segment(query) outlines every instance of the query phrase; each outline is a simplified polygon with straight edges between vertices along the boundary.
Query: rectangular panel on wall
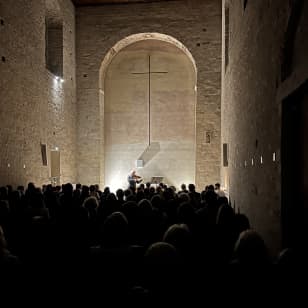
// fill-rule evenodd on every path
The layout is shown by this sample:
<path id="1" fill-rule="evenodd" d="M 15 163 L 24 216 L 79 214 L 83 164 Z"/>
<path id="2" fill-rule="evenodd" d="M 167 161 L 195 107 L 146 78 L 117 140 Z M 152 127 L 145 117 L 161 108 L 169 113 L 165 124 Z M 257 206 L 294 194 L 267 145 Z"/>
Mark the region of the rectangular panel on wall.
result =
<path id="1" fill-rule="evenodd" d="M 230 33 L 229 16 L 229 8 L 226 4 L 225 9 L 225 34 L 224 32 L 225 38 L 225 71 L 229 63 L 229 53 L 230 37 Z"/>
<path id="2" fill-rule="evenodd" d="M 51 168 L 51 177 L 60 177 L 60 151 L 56 150 L 52 150 L 51 153 L 50 157 L 51 163 L 50 162 Z"/>
<path id="3" fill-rule="evenodd" d="M 136 167 L 139 168 L 143 168 L 143 164 L 144 166 L 143 161 L 142 159 L 138 159 L 137 161 L 136 159 Z"/>
<path id="4" fill-rule="evenodd" d="M 42 162 L 43 166 L 47 166 L 47 145 L 45 144 L 41 144 L 41 148 Z"/>
<path id="5" fill-rule="evenodd" d="M 228 167 L 228 145 L 229 144 L 225 143 L 223 145 L 223 165 L 224 167 Z"/>

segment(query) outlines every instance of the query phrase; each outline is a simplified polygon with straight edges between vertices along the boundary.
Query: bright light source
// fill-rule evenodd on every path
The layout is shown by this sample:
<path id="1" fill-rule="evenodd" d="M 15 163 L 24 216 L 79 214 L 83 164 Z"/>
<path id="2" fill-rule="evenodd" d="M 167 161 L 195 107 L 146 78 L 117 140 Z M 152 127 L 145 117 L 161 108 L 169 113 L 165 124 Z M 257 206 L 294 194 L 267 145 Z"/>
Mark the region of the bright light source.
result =
<path id="1" fill-rule="evenodd" d="M 253 167 L 254 164 L 254 159 L 252 157 L 251 163 Z"/>
<path id="2" fill-rule="evenodd" d="M 60 80 L 62 84 L 64 81 L 64 79 L 62 78 Z"/>
<path id="3" fill-rule="evenodd" d="M 128 184 L 125 187 L 126 181 L 124 180 L 123 182 L 123 179 L 126 179 L 126 177 L 121 176 L 120 172 L 117 172 L 113 173 L 110 179 L 106 184 L 105 182 L 105 187 L 107 186 L 109 187 L 111 192 L 116 192 L 116 190 L 120 188 L 124 189 L 126 188 Z"/>
<path id="4" fill-rule="evenodd" d="M 61 79 L 57 76 L 54 78 L 57 80 Z"/>
<path id="5" fill-rule="evenodd" d="M 24 170 L 26 167 L 25 163 L 23 166 Z"/>
<path id="6" fill-rule="evenodd" d="M 58 151 L 60 149 L 57 147 L 55 147 L 55 151 Z"/>
<path id="7" fill-rule="evenodd" d="M 261 154 L 260 161 L 262 165 L 263 163 L 263 158 Z"/>
<path id="8" fill-rule="evenodd" d="M 7 167 L 10 168 L 10 163 L 9 164 L 8 162 Z"/>
<path id="9" fill-rule="evenodd" d="M 274 151 L 273 156 L 273 162 L 277 161 L 276 160 L 276 153 Z"/>

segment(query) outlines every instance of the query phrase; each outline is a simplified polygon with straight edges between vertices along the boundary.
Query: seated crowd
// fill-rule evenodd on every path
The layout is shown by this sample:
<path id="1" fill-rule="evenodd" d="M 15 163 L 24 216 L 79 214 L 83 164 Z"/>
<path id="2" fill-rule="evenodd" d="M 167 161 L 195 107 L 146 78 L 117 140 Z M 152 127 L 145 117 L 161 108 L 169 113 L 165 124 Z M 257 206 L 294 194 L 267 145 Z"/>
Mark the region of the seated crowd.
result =
<path id="1" fill-rule="evenodd" d="M 207 267 L 220 267 L 226 264 L 263 265 L 274 263 L 287 263 L 292 261 L 292 254 L 285 252 L 275 259 L 270 258 L 266 245 L 260 235 L 250 228 L 249 220 L 245 215 L 234 212 L 218 183 L 216 187 L 209 185 L 200 193 L 196 192 L 194 184 L 182 185 L 179 191 L 162 183 L 153 188 L 150 183 L 142 184 L 134 191 L 130 189 L 125 190 L 119 189 L 114 193 L 107 187 L 101 192 L 98 185 L 89 186 L 77 184 L 75 190 L 70 183 L 55 187 L 49 185 L 39 188 L 30 182 L 25 190 L 21 185 L 15 190 L 10 186 L 0 187 L 0 268 L 22 268 L 32 271 L 45 269 L 72 269 L 76 271 L 89 271 L 103 276 L 106 281 L 106 290 L 135 294 L 143 294 L 170 291 L 170 277 L 172 272 L 205 271 Z M 177 285 L 177 281 L 173 281 L 173 286 Z"/>

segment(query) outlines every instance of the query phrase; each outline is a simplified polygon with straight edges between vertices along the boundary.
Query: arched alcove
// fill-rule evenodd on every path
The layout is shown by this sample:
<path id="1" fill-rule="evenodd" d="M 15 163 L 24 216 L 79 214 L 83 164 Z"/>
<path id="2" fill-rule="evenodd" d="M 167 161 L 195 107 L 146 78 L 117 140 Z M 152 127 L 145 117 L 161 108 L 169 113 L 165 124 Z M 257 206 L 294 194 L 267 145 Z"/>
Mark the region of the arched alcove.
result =
<path id="1" fill-rule="evenodd" d="M 183 182 L 195 182 L 195 115 L 197 72 L 194 60 L 189 51 L 177 40 L 169 36 L 157 33 L 143 33 L 130 36 L 118 42 L 108 53 L 103 60 L 100 71 L 100 106 L 102 121 L 101 132 L 104 137 L 101 146 L 103 159 L 101 163 L 101 168 L 104 175 L 104 184 L 109 186 L 113 189 L 127 186 L 126 177 L 130 170 L 136 167 L 136 162 L 144 166 L 137 171 L 146 181 L 150 181 L 152 176 L 162 176 L 167 184 L 178 187 Z"/>

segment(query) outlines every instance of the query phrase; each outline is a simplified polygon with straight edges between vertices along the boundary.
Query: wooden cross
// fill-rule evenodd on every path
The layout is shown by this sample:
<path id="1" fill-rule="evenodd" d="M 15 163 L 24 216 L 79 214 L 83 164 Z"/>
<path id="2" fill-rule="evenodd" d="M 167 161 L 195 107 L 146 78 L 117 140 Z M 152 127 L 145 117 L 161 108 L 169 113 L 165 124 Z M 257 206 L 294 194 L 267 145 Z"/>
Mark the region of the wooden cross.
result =
<path id="1" fill-rule="evenodd" d="M 149 54 L 148 60 L 149 58 L 148 65 L 148 71 L 146 72 L 134 72 L 131 74 L 141 75 L 148 74 L 148 82 L 149 86 L 148 91 L 148 103 L 149 109 L 148 107 L 149 112 L 148 117 L 149 121 L 148 122 L 148 144 L 150 147 L 151 141 L 150 137 L 151 131 L 151 123 L 150 119 L 151 101 L 151 80 L 151 74 L 165 74 L 169 72 L 160 71 L 162 72 L 156 71 L 151 71 L 151 57 Z"/>

